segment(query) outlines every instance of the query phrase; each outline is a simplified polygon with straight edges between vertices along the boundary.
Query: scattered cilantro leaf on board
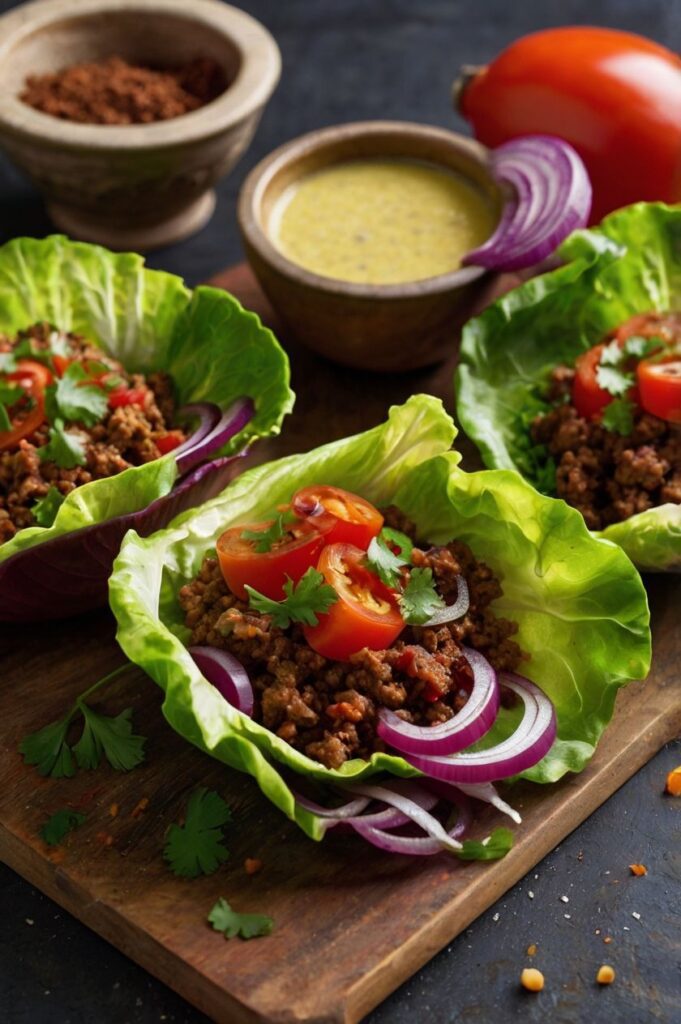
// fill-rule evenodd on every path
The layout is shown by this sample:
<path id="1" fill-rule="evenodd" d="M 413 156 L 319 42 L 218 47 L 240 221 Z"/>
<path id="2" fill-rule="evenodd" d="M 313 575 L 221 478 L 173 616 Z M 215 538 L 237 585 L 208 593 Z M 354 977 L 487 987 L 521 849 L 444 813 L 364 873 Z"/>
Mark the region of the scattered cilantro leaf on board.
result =
<path id="1" fill-rule="evenodd" d="M 269 935 L 273 931 L 274 922 L 270 917 L 259 914 L 241 914 L 233 910 L 230 905 L 224 898 L 220 898 L 214 905 L 207 918 L 213 929 L 223 933 L 226 939 L 238 936 L 245 940 Z"/>
<path id="2" fill-rule="evenodd" d="M 26 736 L 19 745 L 19 750 L 27 764 L 36 767 L 40 775 L 56 778 L 69 777 L 75 775 L 75 766 L 71 749 L 66 739 L 73 714 L 71 710 L 64 718 L 54 722 Z"/>
<path id="3" fill-rule="evenodd" d="M 396 555 L 388 545 L 382 535 L 371 539 L 367 550 L 366 563 L 369 569 L 387 586 L 396 589 L 402 584 L 402 570 L 409 562 L 401 555 Z"/>
<path id="4" fill-rule="evenodd" d="M 49 439 L 47 444 L 37 450 L 41 461 L 52 461 L 62 468 L 70 469 L 86 464 L 85 451 L 85 443 L 82 437 L 76 434 L 65 431 L 62 419 L 56 419 L 49 432 Z"/>
<path id="5" fill-rule="evenodd" d="M 68 809 L 58 811 L 51 816 L 40 831 L 40 836 L 48 846 L 58 846 L 69 832 L 78 827 L 84 822 L 86 816 L 82 813 Z"/>
<path id="6" fill-rule="evenodd" d="M 128 772 L 144 761 L 144 748 L 145 738 L 132 733 L 131 708 L 127 708 L 115 717 L 105 716 L 94 711 L 84 703 L 78 702 L 78 709 L 84 716 L 84 726 L 82 736 L 73 749 L 79 767 L 85 769 L 94 769 L 98 767 L 103 754 L 115 770 Z"/>
<path id="7" fill-rule="evenodd" d="M 634 406 L 632 402 L 625 398 L 612 400 L 604 409 L 601 422 L 606 429 L 624 436 L 629 435 L 633 429 L 633 414 Z"/>
<path id="8" fill-rule="evenodd" d="M 292 622 L 301 622 L 314 627 L 318 624 L 318 614 L 326 613 L 338 599 L 336 592 L 329 584 L 325 583 L 322 573 L 310 566 L 296 585 L 289 577 L 283 587 L 285 596 L 281 601 L 275 601 L 267 597 L 248 585 L 245 588 L 248 593 L 251 607 L 265 614 L 272 615 L 273 624 L 285 630 Z"/>
<path id="9" fill-rule="evenodd" d="M 230 856 L 223 843 L 223 827 L 231 818 L 231 811 L 223 799 L 214 791 L 201 787 L 190 795 L 184 825 L 172 824 L 168 832 L 163 856 L 173 872 L 180 877 L 195 878 L 202 874 L 210 875 Z"/>
<path id="10" fill-rule="evenodd" d="M 403 617 L 406 623 L 412 625 L 422 625 L 438 611 L 445 607 L 445 601 L 437 592 L 431 568 L 415 568 L 411 570 L 409 581 L 399 599 Z"/>
<path id="11" fill-rule="evenodd" d="M 47 392 L 49 396 L 48 413 L 51 419 L 61 418 L 65 421 L 81 423 L 86 426 L 93 426 L 103 418 L 108 408 L 107 396 L 103 389 L 91 383 L 91 374 L 79 363 L 72 363 L 65 372 Z"/>
<path id="12" fill-rule="evenodd" d="M 513 832 L 509 829 L 502 827 L 496 827 L 485 841 L 469 840 L 463 841 L 461 850 L 457 851 L 457 856 L 464 860 L 495 860 L 504 857 L 513 846 Z"/>
<path id="13" fill-rule="evenodd" d="M 257 553 L 268 553 L 275 544 L 283 539 L 288 531 L 288 526 L 298 518 L 292 511 L 287 511 L 277 515 L 275 519 L 270 526 L 260 530 L 245 530 L 240 534 L 241 539 L 252 542 Z"/>
<path id="14" fill-rule="evenodd" d="M 59 509 L 66 497 L 56 488 L 52 484 L 45 496 L 38 501 L 32 506 L 31 510 L 37 525 L 43 527 L 49 527 L 53 524 Z"/>

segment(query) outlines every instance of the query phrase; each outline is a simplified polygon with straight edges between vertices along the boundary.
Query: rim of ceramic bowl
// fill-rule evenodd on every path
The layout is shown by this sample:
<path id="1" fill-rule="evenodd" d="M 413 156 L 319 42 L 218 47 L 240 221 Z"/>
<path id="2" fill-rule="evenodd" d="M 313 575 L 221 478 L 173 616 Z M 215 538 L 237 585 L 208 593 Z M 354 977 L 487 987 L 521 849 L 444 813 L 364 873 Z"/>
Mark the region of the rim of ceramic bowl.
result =
<path id="1" fill-rule="evenodd" d="M 411 122 L 379 120 L 355 122 L 312 131 L 289 141 L 272 152 L 253 168 L 245 180 L 239 195 L 237 210 L 238 221 L 245 240 L 258 254 L 261 259 L 272 266 L 281 274 L 321 292 L 358 298 L 407 298 L 435 294 L 472 283 L 489 272 L 483 267 L 466 267 L 433 277 L 395 284 L 372 284 L 349 282 L 315 273 L 289 259 L 276 247 L 263 227 L 260 212 L 264 197 L 272 181 L 285 167 L 318 150 L 331 149 L 338 142 L 369 136 L 377 138 L 401 136 L 405 138 L 444 143 L 476 162 L 489 177 L 491 184 L 496 185 L 488 169 L 489 153 L 487 148 L 469 138 L 443 128 Z M 440 162 L 435 157 L 431 162 L 436 165 Z"/>
<path id="2" fill-rule="evenodd" d="M 25 38 L 57 21 L 73 19 L 81 21 L 90 16 L 119 13 L 173 15 L 185 21 L 194 21 L 228 39 L 239 52 L 241 61 L 237 76 L 221 96 L 200 108 L 179 117 L 151 123 L 124 125 L 81 124 L 63 120 L 37 110 L 24 103 L 15 95 L 0 96 L 0 127 L 15 134 L 32 137 L 61 148 L 137 150 L 158 146 L 178 147 L 219 134 L 246 118 L 267 101 L 279 80 L 281 69 L 281 56 L 276 41 L 262 24 L 240 9 L 216 0 L 76 0 L 34 0 L 0 16 L 0 61 L 6 60 L 13 49 Z"/>

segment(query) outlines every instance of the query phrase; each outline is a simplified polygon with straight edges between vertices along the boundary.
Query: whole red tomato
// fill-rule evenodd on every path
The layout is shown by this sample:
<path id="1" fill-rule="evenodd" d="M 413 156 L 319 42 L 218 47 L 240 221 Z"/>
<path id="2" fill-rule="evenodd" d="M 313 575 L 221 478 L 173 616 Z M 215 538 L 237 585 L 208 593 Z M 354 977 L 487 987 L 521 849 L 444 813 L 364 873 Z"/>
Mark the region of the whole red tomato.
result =
<path id="1" fill-rule="evenodd" d="M 551 134 L 560 136 L 577 150 L 589 171 L 594 195 L 590 223 L 597 223 L 610 211 L 637 201 L 681 202 L 681 58 L 663 46 L 631 33 L 597 27 L 566 27 L 537 32 L 517 40 L 485 68 L 470 69 L 459 82 L 458 101 L 461 113 L 472 125 L 476 138 L 491 148 L 526 134 Z"/>

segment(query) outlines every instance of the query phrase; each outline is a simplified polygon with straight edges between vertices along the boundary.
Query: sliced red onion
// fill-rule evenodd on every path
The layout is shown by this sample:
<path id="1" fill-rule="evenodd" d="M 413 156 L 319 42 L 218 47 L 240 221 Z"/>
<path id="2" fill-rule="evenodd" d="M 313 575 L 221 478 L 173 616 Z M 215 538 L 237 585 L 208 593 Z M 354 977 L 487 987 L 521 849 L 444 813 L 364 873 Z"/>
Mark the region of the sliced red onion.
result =
<path id="1" fill-rule="evenodd" d="M 416 802 L 387 787 L 370 785 L 362 785 L 354 784 L 353 791 L 376 800 L 381 801 L 402 812 L 408 818 L 423 829 L 429 836 L 438 841 L 440 846 L 455 851 L 461 849 L 461 845 L 457 840 L 452 838 L 437 819 Z M 363 835 L 361 823 L 354 819 L 352 823 L 353 827 Z M 367 832 L 380 831 L 367 829 Z"/>
<path id="2" fill-rule="evenodd" d="M 210 457 L 248 424 L 255 414 L 255 408 L 253 402 L 250 398 L 239 398 L 222 414 L 216 425 L 177 458 L 178 471 L 181 476 L 198 463 Z"/>
<path id="3" fill-rule="evenodd" d="M 525 708 L 525 713 L 516 731 L 504 741 L 496 746 L 483 751 L 456 754 L 450 757 L 415 754 L 404 755 L 408 762 L 428 776 L 459 785 L 463 783 L 485 783 L 510 777 L 531 767 L 542 759 L 553 744 L 556 734 L 556 721 L 554 708 L 550 700 L 539 688 L 523 677 L 504 672 L 501 682 L 522 698 Z"/>
<path id="4" fill-rule="evenodd" d="M 364 797 L 355 799 L 338 807 L 332 808 L 327 808 L 307 798 L 293 790 L 296 802 L 302 807 L 320 817 L 327 819 L 333 819 L 332 824 L 335 824 L 346 819 L 355 817 L 361 814 L 370 803 L 370 799 Z"/>
<path id="5" fill-rule="evenodd" d="M 493 725 L 499 710 L 499 690 L 496 673 L 484 656 L 471 649 L 463 648 L 464 655 L 472 670 L 474 682 L 471 694 L 461 711 L 448 721 L 437 726 L 419 726 L 403 721 L 396 713 L 384 708 L 380 710 L 377 731 L 382 740 L 404 754 L 453 754 L 470 746 L 484 735 Z"/>
<path id="6" fill-rule="evenodd" d="M 468 586 L 464 577 L 460 575 L 457 578 L 457 597 L 454 603 L 447 606 L 434 614 L 428 621 L 423 624 L 424 628 L 438 626 L 463 617 L 468 611 L 470 603 Z"/>
<path id="7" fill-rule="evenodd" d="M 386 829 L 397 827 L 393 824 L 389 825 L 384 824 L 380 825 L 378 821 L 379 815 L 371 815 L 353 819 L 350 823 L 357 833 L 370 843 L 387 852 L 418 856 L 435 855 L 442 852 L 442 844 L 440 839 L 431 836 L 419 837 L 396 835 L 389 833 Z M 470 803 L 462 793 L 454 792 L 447 795 L 447 801 L 455 804 L 457 811 L 457 820 L 447 833 L 450 839 L 456 842 L 464 836 L 472 820 Z M 381 817 L 389 813 L 383 811 Z M 400 824 L 407 823 L 403 820 Z"/>
<path id="8" fill-rule="evenodd" d="M 220 420 L 221 414 L 220 407 L 214 403 L 208 402 L 188 404 L 180 409 L 176 417 L 177 421 L 181 423 L 191 420 L 198 419 L 198 424 L 196 428 L 186 440 L 174 450 L 175 457 L 191 449 L 210 433 Z"/>
<path id="9" fill-rule="evenodd" d="M 530 135 L 509 141 L 493 150 L 490 161 L 493 175 L 500 183 L 512 186 L 515 195 L 507 204 L 494 233 L 483 245 L 465 255 L 462 261 L 464 265 L 477 265 L 496 270 L 517 270 L 539 263 L 553 252 L 573 231 L 586 225 L 591 208 L 592 188 L 586 168 L 576 151 L 563 140 L 547 135 Z"/>
<path id="10" fill-rule="evenodd" d="M 443 799 L 454 800 L 457 793 L 461 792 L 467 796 L 489 804 L 493 806 L 502 813 L 510 817 L 516 824 L 520 824 L 522 820 L 520 814 L 500 797 L 492 783 L 476 784 L 458 783 L 455 788 L 452 784 L 433 779 L 428 783 Z"/>
<path id="11" fill-rule="evenodd" d="M 253 689 L 245 668 L 232 654 L 224 650 L 209 646 L 193 646 L 188 649 L 198 667 L 206 679 L 218 690 L 228 703 L 246 715 L 252 718 L 254 703 Z"/>

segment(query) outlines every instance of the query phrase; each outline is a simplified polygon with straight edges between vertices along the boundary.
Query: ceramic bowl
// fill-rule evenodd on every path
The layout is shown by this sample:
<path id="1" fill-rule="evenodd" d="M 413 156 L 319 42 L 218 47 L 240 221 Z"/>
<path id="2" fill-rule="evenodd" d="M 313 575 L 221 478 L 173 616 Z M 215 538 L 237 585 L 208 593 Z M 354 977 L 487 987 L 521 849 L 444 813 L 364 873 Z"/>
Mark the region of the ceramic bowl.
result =
<path id="1" fill-rule="evenodd" d="M 482 290 L 490 284 L 490 275 L 479 268 L 471 267 L 405 284 L 373 285 L 346 282 L 315 274 L 286 258 L 273 243 L 270 236 L 271 214 L 281 193 L 301 177 L 329 165 L 363 157 L 406 158 L 424 161 L 462 173 L 488 197 L 498 217 L 502 204 L 501 194 L 489 171 L 487 150 L 476 142 L 445 129 L 403 122 L 362 122 L 319 130 L 296 139 L 273 152 L 252 170 L 241 191 L 238 208 L 239 225 L 248 259 L 261 285 L 284 324 L 297 339 L 328 358 L 347 366 L 379 371 L 401 371 L 429 365 L 451 354 L 460 325 L 468 318 Z"/>
<path id="2" fill-rule="evenodd" d="M 232 168 L 248 145 L 280 74 L 280 55 L 276 43 L 263 26 L 242 11 L 216 0 L 35 0 L 0 17 L 0 145 L 44 194 L 52 221 L 69 235 L 117 249 L 147 250 L 179 240 L 201 228 L 211 216 L 216 200 L 211 186 Z M 27 75 L 52 72 L 70 64 L 101 59 L 113 55 L 152 66 L 173 66 L 199 56 L 214 58 L 223 68 L 229 88 L 212 102 L 184 116 L 154 123 L 117 126 L 72 123 L 35 110 L 18 99 Z"/>

